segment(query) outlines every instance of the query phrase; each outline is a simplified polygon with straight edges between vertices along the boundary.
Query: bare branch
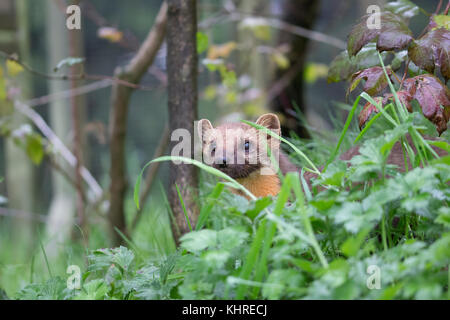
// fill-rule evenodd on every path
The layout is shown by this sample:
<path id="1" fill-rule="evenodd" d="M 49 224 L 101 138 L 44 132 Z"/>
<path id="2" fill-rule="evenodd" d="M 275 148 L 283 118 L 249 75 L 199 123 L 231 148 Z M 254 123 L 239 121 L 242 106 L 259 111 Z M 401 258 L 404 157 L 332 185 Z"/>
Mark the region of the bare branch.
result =
<path id="1" fill-rule="evenodd" d="M 27 105 L 19 101 L 15 101 L 15 108 L 31 120 L 41 132 L 51 143 L 55 151 L 62 156 L 64 160 L 68 162 L 70 166 L 75 167 L 76 165 L 76 158 L 72 153 L 64 144 L 47 124 L 41 116 L 35 111 Z M 103 190 L 95 179 L 87 169 L 83 165 L 81 168 L 81 174 L 84 180 L 90 188 L 95 200 L 100 199 L 103 194 Z"/>
<path id="2" fill-rule="evenodd" d="M 339 39 L 320 32 L 300 27 L 286 22 L 280 19 L 253 15 L 249 13 L 240 12 L 235 10 L 231 12 L 225 13 L 223 15 L 215 16 L 204 21 L 199 24 L 199 29 L 207 29 L 214 25 L 216 25 L 225 22 L 229 22 L 240 21 L 247 18 L 257 19 L 263 23 L 274 28 L 297 35 L 298 36 L 307 38 L 311 40 L 333 46 L 342 50 L 346 49 L 346 43 Z"/>
<path id="3" fill-rule="evenodd" d="M 127 187 L 125 149 L 125 139 L 127 128 L 127 120 L 129 101 L 132 91 L 129 87 L 120 86 L 115 82 L 112 92 L 112 104 L 110 120 L 110 158 L 111 162 L 110 171 L 110 198 L 111 202 L 109 212 L 111 232 L 115 245 L 119 244 L 122 240 L 115 230 L 116 227 L 122 232 L 126 233 L 125 219 L 124 214 L 124 198 Z M 164 39 L 166 30 L 167 14 L 167 3 L 163 2 L 154 24 L 144 42 L 137 53 L 127 66 L 117 68 L 115 73 L 117 78 L 135 84 L 139 82 L 152 63 Z"/>
<path id="4" fill-rule="evenodd" d="M 73 81 L 76 80 L 95 80 L 95 81 L 108 79 L 117 84 L 122 86 L 127 87 L 138 90 L 149 91 L 154 89 L 151 87 L 136 84 L 116 77 L 103 75 L 89 74 L 83 73 L 72 75 L 57 75 L 49 74 L 36 70 L 18 58 L 17 55 L 10 55 L 3 51 L 0 51 L 0 57 L 6 60 L 10 60 L 15 62 L 20 65 L 28 72 L 34 75 L 51 80 Z"/>

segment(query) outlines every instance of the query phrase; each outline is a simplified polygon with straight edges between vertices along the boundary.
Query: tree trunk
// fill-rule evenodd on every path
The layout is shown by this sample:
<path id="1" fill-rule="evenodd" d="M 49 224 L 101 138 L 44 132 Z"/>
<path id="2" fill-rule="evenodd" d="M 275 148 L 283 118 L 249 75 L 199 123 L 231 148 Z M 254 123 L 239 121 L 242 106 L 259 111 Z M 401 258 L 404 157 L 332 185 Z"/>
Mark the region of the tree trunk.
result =
<path id="1" fill-rule="evenodd" d="M 111 237 L 114 245 L 116 246 L 122 243 L 122 239 L 115 229 L 116 228 L 124 234 L 127 234 L 125 219 L 124 205 L 125 195 L 127 188 L 125 146 L 125 140 L 127 128 L 127 119 L 129 102 L 132 92 L 132 88 L 123 86 L 116 82 L 113 86 L 112 93 L 110 123 L 110 157 L 111 161 L 110 174 L 110 200 L 109 217 Z M 164 1 L 155 22 L 146 39 L 139 49 L 137 53 L 127 66 L 116 69 L 115 76 L 120 79 L 137 85 L 152 63 L 161 45 L 165 35 L 167 16 L 167 6 Z"/>
<path id="2" fill-rule="evenodd" d="M 72 186 L 57 170 L 52 170 L 52 198 L 49 211 L 46 234 L 49 239 L 45 249 L 49 256 L 56 256 L 60 248 L 60 244 L 66 241 L 70 238 L 71 228 L 74 222 L 75 204 L 75 194 Z M 60 27 L 65 25 L 65 17 L 54 1 L 46 1 L 47 7 L 46 9 L 47 19 L 46 18 L 47 36 L 48 69 L 51 74 L 55 66 L 63 59 L 69 56 L 69 45 L 66 28 Z M 69 100 L 55 100 L 50 103 L 50 124 L 56 134 L 66 146 L 71 146 L 70 132 L 72 131 L 70 108 Z M 69 83 L 65 81 L 48 81 L 50 94 L 67 90 L 69 89 Z M 55 161 L 65 170 L 70 172 L 73 170 L 60 157 L 56 157 Z"/>
<path id="3" fill-rule="evenodd" d="M 301 137 L 308 138 L 309 134 L 305 128 L 299 125 L 298 121 L 295 116 L 294 101 L 305 115 L 307 111 L 305 105 L 303 90 L 303 72 L 305 65 L 307 51 L 308 39 L 301 37 L 280 30 L 279 43 L 286 43 L 290 45 L 290 51 L 288 55 L 291 67 L 287 70 L 278 70 L 275 82 L 284 77 L 284 79 L 288 78 L 288 83 L 275 98 L 272 103 L 272 110 L 285 114 L 286 120 L 282 125 L 283 134 L 286 135 L 289 130 L 293 130 Z M 300 26 L 307 29 L 312 29 L 316 18 L 319 6 L 319 1 L 313 0 L 282 0 L 283 21 L 291 24 Z"/>
<path id="4" fill-rule="evenodd" d="M 8 203 L 8 207 L 27 212 L 33 212 L 35 206 L 34 197 L 35 193 L 34 182 L 34 176 L 35 170 L 31 161 L 22 148 L 19 147 L 9 138 L 5 145 L 6 163 L 6 180 Z M 28 5 L 27 1 L 23 0 L 17 1 L 7 0 L 2 2 L 2 7 L 6 12 L 0 14 L 0 19 L 3 25 L 2 28 L 11 30 L 12 33 L 15 28 L 16 36 L 12 39 L 17 39 L 15 43 L 12 42 L 1 48 L 10 53 L 17 52 L 23 61 L 30 61 L 29 52 L 29 28 Z M 32 219 L 19 219 L 14 222 L 15 235 L 27 238 L 24 240 L 31 244 L 34 223 Z M 22 97 L 24 99 L 30 98 L 32 89 L 29 75 L 25 73 L 20 76 L 22 80 L 20 84 Z M 17 128 L 21 125 L 29 122 L 19 112 L 14 113 L 10 126 L 12 129 Z M 9 18 L 5 18 L 3 14 L 8 15 L 9 10 Z"/>
<path id="5" fill-rule="evenodd" d="M 83 165 L 83 146 L 85 146 L 82 130 L 86 115 L 86 108 L 84 96 L 76 96 L 70 98 L 72 123 L 73 143 L 73 153 L 76 159 L 75 174 L 76 197 L 77 223 L 83 232 L 83 236 L 76 232 L 77 238 L 82 238 L 87 241 L 88 232 L 87 227 L 87 219 L 85 211 L 85 206 L 83 198 L 83 180 L 81 174 L 81 168 Z M 83 37 L 82 30 L 72 29 L 74 30 L 68 30 L 69 46 L 69 53 L 71 57 L 84 57 Z M 82 65 L 75 65 L 70 68 L 70 74 L 74 75 L 82 73 Z M 82 84 L 82 81 L 72 80 L 70 83 L 70 89 L 73 90 L 78 86 Z M 79 5 L 80 0 L 72 0 L 68 2 L 71 4 Z"/>
<path id="6" fill-rule="evenodd" d="M 194 122 L 197 118 L 197 59 L 196 36 L 197 27 L 196 14 L 196 0 L 168 0 L 167 45 L 168 96 L 169 126 L 171 134 L 177 129 L 185 128 L 190 132 L 193 142 L 194 132 Z M 189 227 L 185 217 L 176 186 L 180 189 L 181 196 L 185 206 L 191 226 L 195 226 L 198 211 L 195 203 L 198 180 L 196 167 L 185 164 L 171 164 L 169 194 L 170 203 L 175 219 L 175 224 L 171 224 L 176 244 L 178 244 L 180 236 L 189 231 Z M 170 141 L 170 151 L 176 145 L 179 141 Z"/>

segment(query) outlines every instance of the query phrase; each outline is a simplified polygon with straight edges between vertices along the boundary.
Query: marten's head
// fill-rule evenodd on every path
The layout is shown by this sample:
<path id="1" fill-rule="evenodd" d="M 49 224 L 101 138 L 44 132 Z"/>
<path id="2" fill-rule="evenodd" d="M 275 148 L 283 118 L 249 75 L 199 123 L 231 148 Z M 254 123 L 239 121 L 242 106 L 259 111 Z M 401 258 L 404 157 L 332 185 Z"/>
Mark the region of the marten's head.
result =
<path id="1" fill-rule="evenodd" d="M 271 154 L 277 159 L 279 147 L 279 140 L 261 131 L 243 123 L 227 123 L 214 128 L 209 120 L 203 119 L 198 122 L 198 133 L 202 142 L 203 156 L 204 162 L 225 173 L 234 179 L 245 178 L 257 170 L 261 170 L 261 174 L 273 174 L 274 170 L 268 152 L 268 148 Z M 257 119 L 256 123 L 269 129 L 280 136 L 280 121 L 276 115 L 269 113 L 261 116 Z"/>

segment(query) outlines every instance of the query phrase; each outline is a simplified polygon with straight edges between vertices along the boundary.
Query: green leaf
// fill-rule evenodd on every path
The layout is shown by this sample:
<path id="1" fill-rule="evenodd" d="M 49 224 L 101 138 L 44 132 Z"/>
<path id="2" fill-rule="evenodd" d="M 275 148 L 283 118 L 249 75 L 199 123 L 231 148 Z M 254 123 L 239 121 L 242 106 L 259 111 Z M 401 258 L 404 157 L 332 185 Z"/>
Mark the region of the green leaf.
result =
<path id="1" fill-rule="evenodd" d="M 375 43 L 369 43 L 364 47 L 354 56 L 349 56 L 347 50 L 341 52 L 331 63 L 328 71 L 327 82 L 336 82 L 344 80 L 348 80 L 355 72 L 378 65 L 379 63 L 378 58 L 376 54 L 377 51 Z M 387 56 L 387 53 L 382 53 L 383 58 Z"/>
<path id="2" fill-rule="evenodd" d="M 428 26 L 429 29 L 432 30 L 440 28 L 444 28 L 448 30 L 450 29 L 450 17 L 447 15 L 433 15 Z"/>
<path id="3" fill-rule="evenodd" d="M 105 299 L 108 291 L 108 287 L 104 280 L 102 279 L 95 279 L 83 285 L 82 292 L 73 299 L 77 300 L 101 300 Z"/>
<path id="4" fill-rule="evenodd" d="M 398 0 L 396 1 L 388 2 L 384 7 L 384 9 L 393 13 L 399 16 L 400 16 L 406 21 L 415 16 L 419 13 L 419 7 L 410 1 L 408 0 Z"/>
<path id="5" fill-rule="evenodd" d="M 35 165 L 39 165 L 41 162 L 43 158 L 44 154 L 44 149 L 42 139 L 40 135 L 32 133 L 32 134 L 27 135 L 26 140 L 26 152 L 29 157 L 31 160 Z"/>
<path id="6" fill-rule="evenodd" d="M 184 235 L 180 239 L 181 243 L 181 247 L 191 252 L 197 252 L 206 249 L 206 248 L 215 246 L 217 242 L 217 232 L 213 230 L 204 229 L 204 230 L 190 232 Z"/>

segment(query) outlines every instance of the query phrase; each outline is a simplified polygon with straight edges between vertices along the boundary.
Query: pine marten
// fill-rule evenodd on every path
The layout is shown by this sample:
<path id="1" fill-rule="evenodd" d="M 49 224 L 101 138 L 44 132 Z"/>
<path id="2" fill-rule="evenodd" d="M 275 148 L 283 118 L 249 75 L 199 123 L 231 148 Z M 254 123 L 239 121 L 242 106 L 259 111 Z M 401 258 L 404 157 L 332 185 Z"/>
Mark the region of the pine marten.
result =
<path id="1" fill-rule="evenodd" d="M 288 172 L 300 172 L 300 168 L 296 167 L 280 149 L 280 141 L 244 123 L 227 123 L 214 128 L 209 120 L 203 119 L 198 122 L 198 133 L 202 142 L 203 158 L 206 163 L 223 172 L 240 183 L 256 197 L 275 196 L 280 192 L 280 181 L 277 171 L 266 151 L 269 149 L 273 156 L 278 159 L 278 165 L 283 176 Z M 261 116 L 257 119 L 256 124 L 263 126 L 277 134 L 281 133 L 280 121 L 275 114 L 269 113 Z M 388 164 L 397 165 L 402 172 L 406 169 L 401 145 L 398 141 L 394 146 L 387 160 Z M 354 146 L 340 156 L 341 160 L 347 161 L 359 154 L 359 146 Z M 305 171 L 304 176 L 309 186 L 311 186 L 311 179 L 317 176 L 313 173 Z M 434 147 L 433 148 L 440 157 L 448 154 L 444 150 Z M 415 152 L 410 136 L 406 137 Z M 244 196 L 242 192 L 235 190 L 231 191 Z"/>

